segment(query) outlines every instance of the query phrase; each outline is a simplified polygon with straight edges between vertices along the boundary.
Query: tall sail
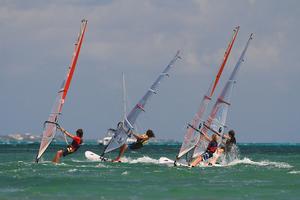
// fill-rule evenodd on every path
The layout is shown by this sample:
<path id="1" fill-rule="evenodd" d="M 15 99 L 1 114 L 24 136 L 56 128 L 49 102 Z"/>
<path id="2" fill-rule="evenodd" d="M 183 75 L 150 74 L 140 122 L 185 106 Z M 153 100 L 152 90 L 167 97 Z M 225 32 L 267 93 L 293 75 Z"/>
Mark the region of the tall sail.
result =
<path id="1" fill-rule="evenodd" d="M 239 26 L 233 30 L 233 33 L 230 41 L 224 54 L 222 62 L 220 66 L 217 74 L 215 78 L 210 85 L 210 86 L 207 92 L 204 96 L 202 100 L 198 111 L 195 115 L 192 121 L 187 127 L 187 128 L 182 145 L 179 152 L 177 156 L 177 159 L 181 158 L 184 155 L 194 148 L 195 145 L 199 139 L 200 135 L 196 130 L 198 128 L 200 121 L 203 117 L 210 102 L 215 90 L 226 63 L 229 56 L 234 43 L 239 30 Z"/>
<path id="2" fill-rule="evenodd" d="M 251 34 L 246 44 L 234 69 L 221 93 L 216 102 L 207 120 L 203 125 L 201 132 L 205 134 L 211 133 L 211 134 L 215 133 L 222 137 L 224 133 L 224 129 L 225 127 L 228 110 L 231 103 L 230 101 L 233 88 L 236 81 L 237 74 L 239 70 L 241 65 L 244 61 L 244 57 L 246 52 L 248 48 L 248 46 L 253 37 L 253 34 Z M 199 143 L 196 145 L 193 156 L 194 157 L 202 153 L 205 149 L 205 145 L 202 145 L 203 141 L 199 139 Z"/>
<path id="3" fill-rule="evenodd" d="M 62 110 L 71 82 L 76 66 L 76 65 L 82 44 L 87 24 L 87 20 L 82 20 L 81 24 L 80 29 L 79 35 L 75 44 L 75 47 L 70 66 L 69 67 L 65 78 L 58 92 L 55 102 L 53 106 L 50 114 L 47 121 L 44 124 L 44 128 L 41 141 L 40 144 L 39 150 L 36 159 L 37 163 L 50 144 L 55 136 L 56 132 L 56 127 L 55 123 L 59 122 L 58 121 L 59 115 L 61 114 Z"/>
<path id="4" fill-rule="evenodd" d="M 108 144 L 105 148 L 102 154 L 103 155 L 118 148 L 124 144 L 129 136 L 130 136 L 131 130 L 135 129 L 134 128 L 134 125 L 137 119 L 141 112 L 145 112 L 145 106 L 149 100 L 152 95 L 157 93 L 157 88 L 158 90 L 159 85 L 164 78 L 164 77 L 169 76 L 168 73 L 172 67 L 175 62 L 180 58 L 179 54 L 181 53 L 178 50 L 175 56 L 151 86 L 146 93 L 142 98 L 134 107 L 127 116 L 121 123 L 120 121 L 116 130 L 115 130 L 112 138 Z M 113 129 L 109 129 L 110 132 Z"/>

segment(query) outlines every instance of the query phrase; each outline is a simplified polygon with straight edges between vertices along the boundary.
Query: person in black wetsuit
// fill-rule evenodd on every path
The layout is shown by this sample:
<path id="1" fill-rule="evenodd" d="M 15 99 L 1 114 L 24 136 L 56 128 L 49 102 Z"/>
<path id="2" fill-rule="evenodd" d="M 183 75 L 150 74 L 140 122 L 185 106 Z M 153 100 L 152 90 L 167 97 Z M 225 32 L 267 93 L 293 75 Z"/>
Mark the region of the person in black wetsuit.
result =
<path id="1" fill-rule="evenodd" d="M 226 155 L 230 154 L 233 148 L 236 144 L 236 141 L 235 134 L 234 130 L 230 130 L 228 133 L 223 135 L 222 138 L 223 139 L 225 139 L 225 141 L 222 141 L 221 147 L 219 147 L 215 156 L 209 161 L 208 165 L 213 165 L 217 163 L 217 161 L 221 155 L 225 153 Z"/>
<path id="2" fill-rule="evenodd" d="M 148 142 L 150 138 L 154 138 L 155 136 L 152 130 L 148 129 L 145 134 L 138 134 L 132 133 L 132 134 L 137 140 L 137 141 L 129 145 L 129 149 L 134 150 L 136 150 L 142 148 L 144 144 Z M 128 147 L 128 145 L 126 144 L 124 144 L 120 147 L 120 151 L 118 157 L 113 160 L 113 162 L 119 162 L 121 157 L 122 157 Z"/>
<path id="3" fill-rule="evenodd" d="M 218 135 L 217 134 L 213 134 L 210 139 L 206 134 L 203 134 L 205 139 L 208 141 L 209 141 L 209 143 L 205 152 L 202 154 L 198 156 L 191 162 L 190 166 L 192 167 L 196 166 L 202 161 L 208 160 L 209 158 L 213 157 L 213 154 L 217 151 L 218 147 L 218 141 L 217 143 L 218 137 Z"/>
<path id="4" fill-rule="evenodd" d="M 234 130 L 231 130 L 227 133 L 229 134 L 225 134 L 222 136 L 226 139 L 225 144 L 225 152 L 230 152 L 234 144 L 235 145 L 236 145 L 236 141 L 235 134 Z"/>
<path id="5" fill-rule="evenodd" d="M 139 135 L 138 135 L 134 133 L 132 134 L 137 140 L 137 141 L 129 145 L 129 149 L 134 150 L 136 150 L 142 148 L 144 144 L 146 144 L 150 138 L 154 138 L 155 136 L 152 130 L 149 129 L 145 134 Z"/>
<path id="6" fill-rule="evenodd" d="M 76 132 L 76 136 L 68 132 L 63 128 L 62 127 L 58 127 L 64 134 L 73 139 L 72 143 L 69 145 L 63 150 L 64 149 L 57 151 L 57 152 L 52 162 L 55 163 L 59 163 L 60 159 L 62 156 L 64 157 L 68 155 L 73 153 L 78 150 L 81 145 L 83 141 L 82 139 L 83 135 L 83 131 L 82 129 L 78 129 Z"/>

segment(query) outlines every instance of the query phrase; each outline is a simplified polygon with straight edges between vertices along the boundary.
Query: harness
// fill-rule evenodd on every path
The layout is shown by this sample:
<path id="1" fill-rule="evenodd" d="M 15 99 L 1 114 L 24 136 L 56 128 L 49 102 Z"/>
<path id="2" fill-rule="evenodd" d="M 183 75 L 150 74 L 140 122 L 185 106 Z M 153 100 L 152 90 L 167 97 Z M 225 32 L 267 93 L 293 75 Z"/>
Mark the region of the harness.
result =
<path id="1" fill-rule="evenodd" d="M 80 137 L 76 136 L 73 138 L 73 139 L 72 143 L 67 147 L 69 151 L 73 151 L 74 153 L 78 148 L 79 150 L 79 148 L 82 143 L 82 139 Z"/>
<path id="2" fill-rule="evenodd" d="M 131 150 L 132 149 L 133 150 L 142 148 L 143 146 L 147 141 L 146 139 L 137 139 L 137 141 L 133 143 L 129 146 Z"/>

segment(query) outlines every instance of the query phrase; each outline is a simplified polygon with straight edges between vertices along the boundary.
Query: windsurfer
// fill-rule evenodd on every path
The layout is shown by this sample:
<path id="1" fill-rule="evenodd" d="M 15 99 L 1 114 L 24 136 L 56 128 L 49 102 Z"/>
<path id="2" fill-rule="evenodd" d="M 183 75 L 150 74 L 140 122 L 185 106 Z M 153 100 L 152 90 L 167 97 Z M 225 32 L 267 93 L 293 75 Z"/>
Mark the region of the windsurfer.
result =
<path id="1" fill-rule="evenodd" d="M 218 148 L 215 155 L 210 160 L 208 164 L 209 165 L 215 165 L 220 156 L 225 153 L 230 153 L 233 147 L 236 143 L 235 133 L 234 130 L 231 130 L 227 133 L 229 134 L 225 134 L 221 137 L 224 139 L 226 139 L 226 141 L 222 144 L 220 148 Z"/>
<path id="2" fill-rule="evenodd" d="M 205 152 L 202 154 L 198 156 L 191 162 L 190 166 L 192 167 L 196 166 L 202 161 L 208 160 L 209 158 L 213 157 L 213 154 L 217 151 L 218 147 L 218 141 L 217 143 L 218 137 L 218 135 L 217 134 L 213 134 L 211 137 L 211 138 L 205 134 L 203 134 L 204 137 L 209 143 Z"/>
<path id="3" fill-rule="evenodd" d="M 73 139 L 72 143 L 65 148 L 67 149 L 57 151 L 57 152 L 52 162 L 55 163 L 59 163 L 60 159 L 62 156 L 64 157 L 68 155 L 73 153 L 78 150 L 81 145 L 83 141 L 82 139 L 83 135 L 83 131 L 82 129 L 78 129 L 76 132 L 76 136 L 68 132 L 63 128 L 62 127 L 58 127 L 62 132 L 63 133 L 67 136 Z"/>
<path id="4" fill-rule="evenodd" d="M 129 145 L 129 149 L 134 150 L 136 150 L 142 148 L 144 144 L 146 144 L 149 140 L 150 138 L 154 138 L 155 136 L 152 130 L 148 129 L 145 134 L 138 134 L 132 133 L 132 134 L 136 139 L 137 141 Z M 120 149 L 118 157 L 113 160 L 113 162 L 120 162 L 120 158 L 124 155 L 125 152 L 128 147 L 128 145 L 127 144 L 123 144 L 120 148 Z"/>
<path id="5" fill-rule="evenodd" d="M 176 158 L 177 159 L 181 158 L 184 155 L 191 150 L 190 148 L 195 146 L 198 140 L 198 134 L 194 134 L 196 130 L 195 131 L 195 127 L 202 125 L 204 124 L 200 121 L 204 121 L 204 116 L 206 112 L 208 106 L 211 101 L 212 97 L 219 82 L 221 76 L 223 72 L 225 66 L 228 59 L 233 46 L 236 38 L 239 31 L 239 26 L 234 29 L 234 30 L 233 34 L 224 54 L 222 63 L 221 64 L 219 68 L 216 76 L 212 83 L 211 83 L 209 88 L 207 92 L 204 96 L 200 105 L 200 107 L 193 120 L 192 121 L 191 126 L 189 126 L 185 134 L 184 139 L 179 152 Z M 202 148 L 202 145 L 198 145 L 201 146 Z M 200 126 L 199 129 L 201 129 Z"/>
<path id="6" fill-rule="evenodd" d="M 223 137 L 224 138 L 226 139 L 225 144 L 225 152 L 230 152 L 234 144 L 235 146 L 236 144 L 235 131 L 233 130 L 231 130 L 227 133 L 229 134 L 224 134 Z"/>

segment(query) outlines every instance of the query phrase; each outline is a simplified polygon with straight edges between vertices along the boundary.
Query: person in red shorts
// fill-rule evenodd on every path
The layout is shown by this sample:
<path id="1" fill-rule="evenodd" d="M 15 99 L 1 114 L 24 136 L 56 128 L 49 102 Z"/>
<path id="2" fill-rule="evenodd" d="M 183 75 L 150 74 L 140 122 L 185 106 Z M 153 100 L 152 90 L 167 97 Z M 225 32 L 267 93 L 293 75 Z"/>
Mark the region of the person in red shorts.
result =
<path id="1" fill-rule="evenodd" d="M 67 146 L 67 148 L 57 151 L 57 152 L 52 162 L 55 163 L 59 163 L 60 159 L 62 156 L 64 157 L 68 155 L 73 153 L 78 150 L 81 145 L 83 141 L 82 139 L 83 135 L 83 131 L 82 129 L 78 129 L 76 132 L 76 136 L 68 132 L 63 128 L 62 127 L 58 127 L 65 135 L 73 139 L 72 143 L 71 144 Z"/>

